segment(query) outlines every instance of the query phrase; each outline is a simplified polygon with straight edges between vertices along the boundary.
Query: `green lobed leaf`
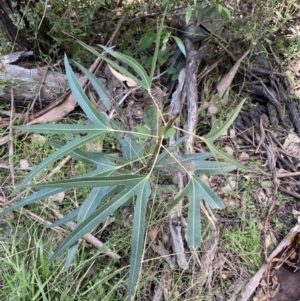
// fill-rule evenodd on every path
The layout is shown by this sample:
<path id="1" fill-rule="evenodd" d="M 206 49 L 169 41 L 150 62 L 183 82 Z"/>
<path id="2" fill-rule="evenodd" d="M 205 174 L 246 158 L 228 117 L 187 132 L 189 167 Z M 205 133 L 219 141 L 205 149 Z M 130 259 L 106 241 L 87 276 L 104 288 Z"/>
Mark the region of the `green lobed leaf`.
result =
<path id="1" fill-rule="evenodd" d="M 64 191 L 68 190 L 68 186 L 63 188 L 46 188 L 32 194 L 18 202 L 13 206 L 11 206 L 5 209 L 4 212 L 5 213 L 18 209 L 35 202 L 39 201 L 48 197 Z M 76 176 L 75 179 L 79 179 L 83 177 L 90 177 L 98 175 L 102 175 L 103 177 L 112 173 L 111 171 L 103 171 L 103 168 L 100 167 L 95 170 L 89 173 L 82 175 Z"/>
<path id="2" fill-rule="evenodd" d="M 215 156 L 219 155 L 221 157 L 227 162 L 232 164 L 244 171 L 247 170 L 247 167 L 235 159 L 231 156 L 226 153 L 222 150 L 218 148 L 209 141 L 204 140 L 207 146 L 213 154 Z"/>
<path id="3" fill-rule="evenodd" d="M 149 138 L 149 135 L 151 135 L 151 132 L 147 127 L 143 126 L 135 126 L 135 128 L 137 132 L 133 133 L 133 136 L 137 138 L 145 140 L 145 139 Z"/>
<path id="4" fill-rule="evenodd" d="M 124 158 L 129 162 L 133 161 L 137 159 L 143 159 L 144 155 L 144 152 L 141 146 L 138 144 L 127 134 L 122 137 L 120 135 L 116 134 L 115 136 L 121 145 L 122 147 L 122 153 Z"/>
<path id="5" fill-rule="evenodd" d="M 82 205 L 78 217 L 78 224 L 82 223 L 82 222 L 90 216 L 96 209 L 100 203 L 105 201 L 107 200 L 115 194 L 123 190 L 125 188 L 121 185 L 115 185 L 117 186 L 109 187 L 97 187 L 93 188 L 91 192 L 87 198 Z"/>
<path id="6" fill-rule="evenodd" d="M 103 196 L 107 193 L 108 187 L 94 187 L 89 194 L 81 206 L 78 216 L 78 224 L 79 224 L 85 220 L 98 206 L 102 200 Z"/>
<path id="7" fill-rule="evenodd" d="M 61 219 L 60 219 L 48 226 L 49 227 L 51 228 L 55 226 L 61 225 L 73 220 L 78 217 L 78 214 L 81 209 L 81 208 L 84 203 L 83 204 L 74 210 L 72 211 Z M 101 197 L 100 202 L 107 200 L 109 198 L 115 193 L 121 190 L 122 188 L 123 187 L 119 187 L 117 190 L 114 186 L 113 188 L 110 188 L 106 194 Z M 93 204 L 89 204 L 88 208 L 90 208 L 95 205 L 95 203 Z M 89 209 L 89 210 L 94 211 L 93 209 Z M 87 200 L 83 201 L 86 202 L 87 202 Z M 96 209 L 95 207 L 94 209 Z"/>
<path id="8" fill-rule="evenodd" d="M 229 10 L 224 6 L 222 8 L 222 12 L 220 14 L 223 19 L 227 21 L 230 21 L 231 19 L 231 14 Z"/>
<path id="9" fill-rule="evenodd" d="M 102 172 L 117 170 L 117 168 L 116 164 L 108 159 L 107 158 L 103 153 L 95 152 L 88 152 L 77 149 L 69 153 L 69 155 L 73 158 L 77 160 L 96 167 L 100 167 L 102 168 Z M 65 144 L 59 141 L 53 140 L 46 143 L 54 147 L 59 148 L 65 145 Z"/>
<path id="10" fill-rule="evenodd" d="M 176 130 L 173 128 L 169 128 L 171 129 L 168 129 L 166 133 L 164 135 L 164 139 L 167 139 L 175 135 L 176 134 Z M 165 127 L 160 128 L 162 129 Z"/>
<path id="11" fill-rule="evenodd" d="M 215 193 L 198 177 L 193 175 L 190 179 L 187 185 L 181 192 L 168 206 L 169 209 L 175 206 L 183 197 L 187 196 L 189 200 L 188 221 L 188 230 L 187 239 L 189 246 L 200 246 L 201 239 L 201 235 L 200 231 L 201 227 L 200 222 L 200 203 L 201 199 L 205 200 L 209 206 L 213 209 L 222 209 L 225 207 L 223 203 Z"/>
<path id="12" fill-rule="evenodd" d="M 65 264 L 64 267 L 66 269 L 68 269 L 71 265 L 74 258 L 79 245 L 77 242 L 76 244 L 75 244 L 68 249 L 68 251 Z"/>
<path id="13" fill-rule="evenodd" d="M 97 176 L 93 177 L 83 177 L 79 179 L 77 178 L 70 179 L 50 182 L 31 185 L 30 186 L 39 188 L 48 187 L 59 187 L 63 188 L 64 187 L 68 188 L 83 187 L 99 187 L 104 186 L 127 185 L 133 185 L 145 176 L 135 175 L 120 175 L 122 176 L 102 177 Z"/>
<path id="14" fill-rule="evenodd" d="M 223 134 L 229 127 L 234 121 L 239 113 L 246 99 L 244 99 L 233 111 L 223 125 L 218 129 L 217 130 L 216 125 L 215 123 L 212 129 L 208 134 L 203 137 L 204 142 L 208 141 L 213 142 L 221 136 L 223 135 Z"/>
<path id="15" fill-rule="evenodd" d="M 67 214 L 62 218 L 47 226 L 47 228 L 51 228 L 62 225 L 63 224 L 67 224 L 67 223 L 76 219 L 80 210 L 80 207 L 82 206 L 80 206 L 78 207 Z"/>
<path id="16" fill-rule="evenodd" d="M 157 112 L 155 107 L 148 107 L 144 112 L 143 116 L 143 120 L 146 126 L 151 130 L 151 134 L 154 134 L 157 127 Z"/>
<path id="17" fill-rule="evenodd" d="M 184 136 L 180 138 L 174 143 L 165 150 L 158 156 L 155 166 L 156 167 L 162 166 L 162 164 L 164 161 L 166 157 L 170 156 L 170 153 L 177 147 L 185 140 L 187 136 Z"/>
<path id="18" fill-rule="evenodd" d="M 102 128 L 98 127 L 93 124 L 82 125 L 62 124 L 40 124 L 38 125 L 30 125 L 14 126 L 13 128 L 21 131 L 28 132 L 47 134 L 62 134 L 66 135 L 71 134 L 75 134 L 96 133 L 102 133 L 104 134 L 108 132 L 107 128 Z"/>
<path id="19" fill-rule="evenodd" d="M 202 163 L 203 165 L 204 160 L 213 157 L 212 153 L 193 153 L 195 154 L 190 154 L 179 156 L 168 154 L 168 156 L 167 156 L 162 159 L 159 158 L 158 162 L 155 166 L 155 169 L 161 170 L 172 171 L 184 171 L 183 167 L 184 167 L 188 170 L 194 170 L 201 166 Z"/>
<path id="20" fill-rule="evenodd" d="M 138 276 L 139 271 L 142 257 L 144 240 L 145 226 L 145 219 L 147 207 L 147 203 L 151 192 L 149 179 L 145 178 L 136 188 L 136 194 L 137 198 L 134 211 L 133 226 L 132 236 L 131 253 L 130 267 L 129 282 L 128 294 L 129 300 L 133 294 L 136 283 Z"/>
<path id="21" fill-rule="evenodd" d="M 39 173 L 47 167 L 65 155 L 69 154 L 71 151 L 92 140 L 99 137 L 105 133 L 101 132 L 99 133 L 89 134 L 83 137 L 80 137 L 76 138 L 72 141 L 63 146 L 48 157 L 36 167 L 26 176 L 12 193 L 12 194 L 16 194 L 23 186 Z"/>
<path id="22" fill-rule="evenodd" d="M 66 55 L 65 54 L 64 63 L 65 61 L 66 74 L 70 88 L 76 99 L 78 103 L 82 109 L 91 121 L 100 129 L 105 129 L 109 130 L 111 129 L 106 114 L 100 112 L 92 105 L 90 101 L 86 95 L 72 69 L 69 63 Z"/>
<path id="23" fill-rule="evenodd" d="M 151 87 L 151 83 L 150 85 L 145 72 L 144 76 L 144 81 L 142 77 L 142 80 L 139 79 L 131 73 L 125 68 L 121 66 L 120 66 L 115 62 L 105 56 L 101 54 L 93 48 L 82 42 L 78 40 L 78 43 L 92 53 L 108 63 L 113 66 L 113 67 L 124 75 L 128 77 L 138 84 L 139 85 L 147 90 L 149 90 Z M 117 57 L 116 53 L 112 50 L 108 52 L 112 55 L 112 56 Z M 105 47 L 103 46 L 99 45 L 101 46 L 99 47 Z M 145 78 L 145 74 L 146 76 L 146 81 Z"/>
<path id="24" fill-rule="evenodd" d="M 40 191 L 34 193 L 25 198 L 18 202 L 16 204 L 5 209 L 4 208 L 3 214 L 19 209 L 27 205 L 38 201 L 44 199 L 48 197 L 59 193 L 64 191 L 68 189 L 69 188 L 47 188 Z"/>
<path id="25" fill-rule="evenodd" d="M 198 196 L 199 191 L 196 181 L 195 182 L 192 177 L 192 180 L 188 183 L 190 184 L 188 188 L 187 194 L 189 201 L 188 213 L 187 226 L 187 242 L 189 246 L 200 246 L 201 242 L 201 224 L 200 207 L 200 203 L 201 199 L 199 194 Z"/>
<path id="26" fill-rule="evenodd" d="M 100 97 L 107 110 L 110 110 L 111 105 L 110 104 L 109 98 L 107 94 L 107 90 L 106 89 L 100 80 L 88 70 L 78 63 L 76 62 L 74 62 L 81 70 L 84 73 L 91 83 Z"/>
<path id="27" fill-rule="evenodd" d="M 125 188 L 108 202 L 96 210 L 71 233 L 69 235 L 58 248 L 55 253 L 50 259 L 50 262 L 59 256 L 70 247 L 75 243 L 84 235 L 89 232 L 94 228 L 100 223 L 104 221 L 108 216 L 114 212 L 128 200 L 132 197 L 139 191 L 139 187 L 144 187 L 145 177 L 141 177 L 133 183 Z M 116 184 L 117 182 L 113 183 Z"/>
<path id="28" fill-rule="evenodd" d="M 196 162 L 194 165 L 194 173 L 198 175 L 202 174 L 203 175 L 207 175 L 209 176 L 213 175 L 222 174 L 235 170 L 237 167 L 231 163 L 214 161 L 202 161 L 200 162 Z"/>
<path id="29" fill-rule="evenodd" d="M 102 48 L 108 53 L 114 57 L 119 59 L 124 63 L 131 67 L 140 77 L 143 84 L 148 88 L 145 89 L 150 90 L 151 88 L 151 81 L 142 65 L 135 60 L 134 58 L 115 51 L 114 51 L 111 49 L 102 45 L 98 45 Z"/>
<path id="30" fill-rule="evenodd" d="M 92 212 L 94 212 L 97 207 L 102 200 L 103 196 L 106 195 L 106 194 L 108 187 L 94 187 L 84 202 L 81 206 L 79 211 L 78 216 L 77 226 L 90 216 Z M 68 251 L 65 266 L 65 268 L 69 268 L 76 254 L 76 252 L 78 248 L 78 242 L 68 249 Z"/>

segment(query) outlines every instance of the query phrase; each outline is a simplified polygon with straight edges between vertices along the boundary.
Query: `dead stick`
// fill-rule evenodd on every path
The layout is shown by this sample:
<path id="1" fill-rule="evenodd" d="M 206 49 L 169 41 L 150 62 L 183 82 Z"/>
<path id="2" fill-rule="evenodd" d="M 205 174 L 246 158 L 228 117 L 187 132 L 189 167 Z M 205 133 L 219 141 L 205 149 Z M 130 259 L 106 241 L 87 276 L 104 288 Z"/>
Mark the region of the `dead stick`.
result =
<path id="1" fill-rule="evenodd" d="M 9 137 L 9 163 L 11 175 L 12 183 L 13 186 L 15 186 L 14 166 L 14 157 L 13 159 L 14 153 L 14 149 L 13 132 L 13 128 L 12 128 L 14 116 L 14 110 L 15 112 L 14 103 L 14 92 L 12 87 L 11 90 L 11 114 L 10 118 Z"/>

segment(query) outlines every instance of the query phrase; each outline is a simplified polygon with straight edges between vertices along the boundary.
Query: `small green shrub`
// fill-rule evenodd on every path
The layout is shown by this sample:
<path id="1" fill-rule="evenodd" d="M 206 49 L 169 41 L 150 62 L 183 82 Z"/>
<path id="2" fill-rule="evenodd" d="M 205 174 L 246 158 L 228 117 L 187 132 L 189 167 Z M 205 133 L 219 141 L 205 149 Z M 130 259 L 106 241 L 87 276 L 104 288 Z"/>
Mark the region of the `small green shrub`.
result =
<path id="1" fill-rule="evenodd" d="M 164 147 L 163 140 L 175 134 L 173 123 L 179 116 L 170 116 L 168 120 L 161 119 L 164 124 L 160 125 L 158 121 L 163 115 L 157 109 L 151 109 L 144 114 L 144 125 L 137 127 L 135 132 L 126 131 L 123 126 L 113 120 L 109 121 L 107 115 L 96 110 L 81 87 L 65 55 L 65 68 L 70 87 L 79 104 L 91 122 L 90 124 L 48 124 L 14 127 L 19 130 L 29 132 L 63 135 L 67 138 L 67 142 L 52 141 L 48 144 L 58 149 L 31 171 L 14 191 L 14 195 L 38 174 L 63 156 L 68 155 L 95 168 L 91 172 L 65 180 L 29 185 L 40 190 L 23 199 L 14 206 L 6 209 L 5 213 L 72 188 L 89 187 L 93 189 L 79 208 L 69 213 L 62 219 L 55 222 L 52 226 L 63 224 L 69 221 L 77 219 L 77 227 L 64 241 L 58 248 L 50 261 L 61 255 L 64 251 L 68 250 L 67 263 L 70 264 L 77 248 L 77 242 L 85 234 L 91 231 L 124 204 L 129 201 L 134 202 L 134 211 L 128 297 L 133 295 L 142 257 L 144 238 L 147 203 L 151 197 L 151 193 L 162 174 L 164 178 L 172 172 L 185 171 L 189 177 L 189 183 L 168 206 L 169 209 L 186 196 L 189 200 L 187 241 L 190 246 L 200 246 L 201 238 L 200 201 L 204 199 L 211 208 L 223 209 L 224 205 L 217 195 L 198 177 L 202 174 L 211 175 L 232 171 L 237 166 L 243 169 L 245 167 L 214 146 L 214 142 L 229 128 L 244 103 L 242 102 L 219 129 L 215 122 L 210 133 L 203 137 L 199 137 L 210 149 L 212 153 L 199 153 L 183 155 L 179 157 L 172 155 L 172 151 L 181 144 L 189 133 L 182 137 L 170 147 Z M 114 51 L 108 48 L 100 46 L 111 56 L 128 65 L 135 74 L 131 73 L 111 59 L 104 56 L 82 43 L 83 46 L 104 60 L 124 75 L 146 90 L 152 99 L 151 88 L 154 72 L 157 61 L 163 20 L 156 38 L 156 46 L 149 76 L 143 68 L 134 58 Z M 118 157 L 107 152 L 89 152 L 79 149 L 85 143 L 107 135 L 113 135 L 121 145 L 122 155 Z M 104 86 L 85 68 L 77 64 L 89 79 L 108 109 L 110 109 L 110 103 Z M 217 154 L 228 162 L 206 161 Z"/>

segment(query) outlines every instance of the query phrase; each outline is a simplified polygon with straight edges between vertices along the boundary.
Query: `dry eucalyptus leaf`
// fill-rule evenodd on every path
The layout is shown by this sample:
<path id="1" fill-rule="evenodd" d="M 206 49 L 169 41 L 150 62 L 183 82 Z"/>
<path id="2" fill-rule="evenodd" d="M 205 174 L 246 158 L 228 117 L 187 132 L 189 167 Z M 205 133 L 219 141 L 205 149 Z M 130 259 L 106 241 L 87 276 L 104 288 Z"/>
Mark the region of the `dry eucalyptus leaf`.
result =
<path id="1" fill-rule="evenodd" d="M 155 243 L 156 238 L 159 232 L 159 227 L 158 225 L 154 225 L 151 227 L 151 231 L 150 229 L 148 236 L 149 234 L 150 241 L 153 243 Z"/>
<path id="2" fill-rule="evenodd" d="M 299 156 L 300 154 L 300 137 L 295 133 L 289 133 L 283 145 L 286 151 L 291 155 L 295 156 Z"/>
<path id="3" fill-rule="evenodd" d="M 249 161 L 250 157 L 247 153 L 243 152 L 242 152 L 239 157 L 238 160 L 241 161 Z"/>
<path id="4" fill-rule="evenodd" d="M 55 195 L 51 196 L 48 198 L 49 202 L 57 202 L 61 203 L 64 200 L 65 196 L 65 192 L 61 192 Z"/>
<path id="5" fill-rule="evenodd" d="M 45 143 L 46 140 L 45 137 L 39 134 L 32 134 L 31 137 L 32 140 L 38 142 L 42 144 Z"/>
<path id="6" fill-rule="evenodd" d="M 112 74 L 118 79 L 123 82 L 126 82 L 129 87 L 136 87 L 137 85 L 137 83 L 128 77 L 123 75 L 122 74 L 118 72 L 109 65 L 108 66 Z"/>
<path id="7" fill-rule="evenodd" d="M 28 170 L 32 169 L 29 165 L 28 160 L 24 159 L 21 159 L 20 162 L 20 168 L 23 170 Z"/>
<path id="8" fill-rule="evenodd" d="M 225 152 L 229 155 L 233 156 L 234 152 L 233 148 L 231 148 L 231 147 L 226 145 L 225 148 Z"/>
<path id="9" fill-rule="evenodd" d="M 214 116 L 219 112 L 219 108 L 214 104 L 213 104 L 209 105 L 209 106 L 207 110 L 207 116 L 210 117 Z"/>
<path id="10" fill-rule="evenodd" d="M 240 65 L 243 60 L 248 54 L 250 51 L 249 49 L 235 64 L 232 68 L 221 80 L 218 84 L 217 86 L 218 96 L 221 98 L 223 98 L 226 91 L 230 86 L 235 75 Z"/>
<path id="11" fill-rule="evenodd" d="M 264 190 L 265 190 L 267 195 L 269 196 L 273 194 L 274 192 L 273 182 L 271 181 L 262 181 L 261 185 Z"/>
<path id="12" fill-rule="evenodd" d="M 209 185 L 209 177 L 206 175 L 200 175 L 199 178 L 208 185 Z"/>
<path id="13" fill-rule="evenodd" d="M 256 197 L 258 201 L 262 204 L 266 203 L 267 197 L 267 196 L 264 190 L 262 189 L 261 189 L 256 193 Z"/>
<path id="14" fill-rule="evenodd" d="M 222 187 L 220 191 L 221 193 L 225 193 L 235 190 L 235 189 L 237 185 L 237 184 L 236 180 L 232 179 L 233 178 L 228 178 L 228 180 L 227 184 L 223 187 Z"/>
<path id="15" fill-rule="evenodd" d="M 8 72 L 5 66 L 5 64 L 0 58 L 0 72 L 7 73 Z"/>
<path id="16" fill-rule="evenodd" d="M 231 208 L 235 208 L 235 209 L 240 207 L 240 204 L 234 199 L 225 199 L 223 200 L 226 205 L 226 207 Z"/>
<path id="17" fill-rule="evenodd" d="M 234 128 L 229 130 L 229 135 L 232 140 L 236 139 L 236 132 Z"/>

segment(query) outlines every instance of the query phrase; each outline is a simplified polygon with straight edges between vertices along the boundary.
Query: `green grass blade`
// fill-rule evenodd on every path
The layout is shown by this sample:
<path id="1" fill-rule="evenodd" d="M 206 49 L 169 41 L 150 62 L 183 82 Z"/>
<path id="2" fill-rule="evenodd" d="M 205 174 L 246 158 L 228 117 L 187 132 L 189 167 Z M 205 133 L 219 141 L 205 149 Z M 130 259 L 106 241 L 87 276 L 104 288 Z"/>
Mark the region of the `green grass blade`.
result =
<path id="1" fill-rule="evenodd" d="M 145 228 L 145 218 L 147 207 L 147 203 L 151 192 L 149 180 L 150 179 L 146 178 L 136 187 L 136 192 L 137 198 L 134 211 L 133 228 L 132 236 L 131 253 L 130 267 L 129 282 L 128 296 L 130 301 L 130 299 L 134 292 L 134 288 L 137 280 L 140 267 L 143 249 L 144 238 Z"/>
<path id="2" fill-rule="evenodd" d="M 90 215 L 89 218 L 82 222 L 63 242 L 57 249 L 55 254 L 50 258 L 50 262 L 54 260 L 75 243 L 84 235 L 89 232 L 108 217 L 108 216 L 114 212 L 128 200 L 136 194 L 136 187 L 138 187 L 141 181 L 144 181 L 144 176 L 141 180 L 136 182 L 136 185 L 130 186 L 125 189 L 112 198 L 109 202 L 102 206 Z"/>
<path id="3" fill-rule="evenodd" d="M 92 105 L 90 101 L 86 95 L 74 73 L 69 63 L 66 54 L 64 60 L 66 70 L 66 74 L 70 88 L 80 106 L 91 121 L 96 124 L 99 129 L 110 129 L 109 123 L 106 114 L 100 112 Z"/>
<path id="4" fill-rule="evenodd" d="M 108 110 L 110 110 L 111 105 L 108 97 L 106 88 L 104 86 L 101 81 L 94 76 L 91 72 L 76 62 L 74 62 L 77 66 L 77 67 L 81 69 L 81 70 L 87 77 L 95 89 L 99 96 L 100 96 L 101 100 L 107 109 Z"/>
<path id="5" fill-rule="evenodd" d="M 92 140 L 104 134 L 102 133 L 93 133 L 95 134 L 90 134 L 83 137 L 79 137 L 70 142 L 59 149 L 49 156 L 42 162 L 36 167 L 26 176 L 12 193 L 13 194 L 17 193 L 20 189 L 34 177 L 39 173 L 45 169 L 47 167 L 62 157 L 69 154 L 71 151 Z"/>
<path id="6" fill-rule="evenodd" d="M 83 187 L 94 187 L 122 185 L 133 185 L 145 177 L 144 176 L 134 175 L 120 175 L 122 176 L 102 177 L 97 176 L 93 177 L 89 177 L 75 178 L 66 180 L 56 181 L 31 185 L 30 186 L 39 188 L 50 187 L 59 187 L 63 188 L 64 187 L 68 188 Z"/>
<path id="7" fill-rule="evenodd" d="M 203 138 L 204 141 L 210 141 L 211 143 L 223 135 L 223 134 L 229 127 L 234 121 L 242 108 L 246 99 L 245 99 L 241 101 L 241 102 L 233 111 L 222 126 L 218 129 L 216 128 L 216 124 L 214 124 L 213 129 L 205 136 Z"/>
<path id="8" fill-rule="evenodd" d="M 162 34 L 163 29 L 165 25 L 165 18 L 168 7 L 168 4 L 165 9 L 165 11 L 162 17 L 158 31 L 156 37 L 156 42 L 155 49 L 151 65 L 151 69 L 149 79 L 150 84 L 153 80 L 155 70 L 157 62 L 158 55 L 160 46 L 160 42 Z"/>

